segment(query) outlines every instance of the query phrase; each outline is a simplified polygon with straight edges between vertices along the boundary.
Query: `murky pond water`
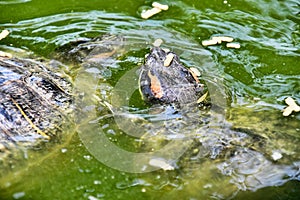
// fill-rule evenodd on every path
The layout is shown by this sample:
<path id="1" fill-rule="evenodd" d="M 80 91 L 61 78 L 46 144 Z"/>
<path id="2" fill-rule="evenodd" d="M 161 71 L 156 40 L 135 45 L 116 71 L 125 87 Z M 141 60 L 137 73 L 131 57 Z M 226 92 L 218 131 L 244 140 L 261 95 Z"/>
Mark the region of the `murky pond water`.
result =
<path id="1" fill-rule="evenodd" d="M 0 29 L 7 29 L 12 33 L 0 43 L 0 50 L 6 51 L 26 57 L 54 59 L 56 55 L 55 49 L 77 39 L 89 38 L 108 33 L 122 36 L 125 42 L 114 56 L 102 63 L 102 67 L 90 65 L 75 65 L 63 60 L 62 69 L 72 77 L 78 98 L 76 102 L 77 110 L 75 116 L 76 130 L 67 130 L 65 139 L 57 144 L 47 144 L 44 150 L 27 151 L 27 160 L 16 164 L 14 169 L 0 173 L 0 199 L 129 199 L 133 198 L 142 199 L 251 199 L 255 198 L 274 199 L 299 199 L 300 195 L 300 113 L 294 113 L 288 117 L 283 117 L 282 110 L 285 106 L 284 99 L 289 96 L 300 102 L 300 8 L 298 0 L 275 1 L 225 1 L 221 0 L 205 1 L 162 1 L 171 7 L 148 20 L 140 19 L 141 10 L 150 8 L 152 1 L 104 1 L 100 0 L 80 1 L 5 0 L 0 2 Z M 143 112 L 152 108 L 143 102 L 138 92 L 138 69 L 142 64 L 153 42 L 157 38 L 164 40 L 163 47 L 171 49 L 178 54 L 185 66 L 198 68 L 210 94 L 212 109 L 199 112 L 182 112 L 183 121 L 171 119 L 162 120 L 164 116 Z M 238 49 L 228 48 L 223 44 L 203 48 L 200 42 L 219 35 L 232 37 L 242 46 Z M 166 141 L 150 139 L 144 136 L 163 132 L 161 126 L 168 127 L 171 133 L 165 136 Z M 162 149 L 167 154 L 155 154 L 157 149 Z M 157 162 L 162 168 L 171 170 L 156 170 Z M 152 163 L 152 169 L 149 163 L 149 158 Z M 143 118 L 150 119 L 146 123 Z M 149 153 L 149 148 L 154 154 Z"/>

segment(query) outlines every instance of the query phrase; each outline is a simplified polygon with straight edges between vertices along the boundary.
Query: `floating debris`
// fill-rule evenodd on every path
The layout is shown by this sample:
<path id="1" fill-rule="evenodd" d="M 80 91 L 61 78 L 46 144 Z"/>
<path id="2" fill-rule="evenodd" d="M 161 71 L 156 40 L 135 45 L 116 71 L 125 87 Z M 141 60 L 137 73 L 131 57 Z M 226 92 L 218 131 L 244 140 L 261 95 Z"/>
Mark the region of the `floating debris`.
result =
<path id="1" fill-rule="evenodd" d="M 146 10 L 141 13 L 141 17 L 144 19 L 147 19 L 151 17 L 156 14 L 160 13 L 163 10 L 168 10 L 169 6 L 168 8 L 168 5 L 164 5 L 157 2 L 153 2 L 152 5 L 153 8 L 152 8 L 148 10 Z"/>
<path id="2" fill-rule="evenodd" d="M 234 38 L 227 36 L 215 36 L 213 37 L 209 40 L 203 40 L 202 43 L 203 46 L 213 46 L 211 45 L 221 44 L 223 42 L 227 42 L 226 47 L 229 48 L 236 48 L 236 49 L 240 48 L 240 44 L 238 43 L 233 43 L 231 42 L 235 39 Z"/>
<path id="3" fill-rule="evenodd" d="M 141 16 L 143 19 L 147 19 L 151 17 L 156 14 L 160 13 L 162 10 L 157 8 L 152 8 L 152 9 L 144 11 L 141 13 Z"/>
<path id="4" fill-rule="evenodd" d="M 162 45 L 161 44 L 163 43 L 163 40 L 161 39 L 156 39 L 153 44 L 154 47 L 158 47 Z"/>
<path id="5" fill-rule="evenodd" d="M 103 183 L 99 180 L 94 180 L 94 183 L 93 181 L 94 185 L 99 185 Z"/>
<path id="6" fill-rule="evenodd" d="M 276 161 L 282 158 L 282 154 L 280 152 L 276 151 L 275 151 L 272 153 L 272 157 L 274 161 Z"/>
<path id="7" fill-rule="evenodd" d="M 234 39 L 232 37 L 224 36 L 216 36 L 212 37 L 212 41 L 213 40 L 217 41 L 218 44 L 221 44 L 223 42 L 232 42 Z"/>
<path id="8" fill-rule="evenodd" d="M 93 159 L 92 158 L 90 155 L 84 155 L 83 158 L 89 161 Z"/>
<path id="9" fill-rule="evenodd" d="M 5 38 L 9 35 L 9 31 L 7 30 L 3 30 L 0 34 L 0 40 L 4 39 Z"/>
<path id="10" fill-rule="evenodd" d="M 226 46 L 228 48 L 232 48 L 239 49 L 240 48 L 240 44 L 238 43 L 227 43 Z"/>
<path id="11" fill-rule="evenodd" d="M 1 30 L 0 36 L 0 40 L 1 40 L 5 38 L 9 35 L 9 31 L 7 30 L 3 30 L 2 32 Z M 0 52 L 0 57 L 3 57 L 12 58 L 12 54 L 1 51 Z"/>
<path id="12" fill-rule="evenodd" d="M 293 98 L 289 97 L 285 99 L 285 103 L 288 105 L 283 111 L 283 116 L 289 116 L 293 111 L 295 112 L 299 112 L 300 110 L 300 106 L 296 104 L 295 100 Z"/>
<path id="13" fill-rule="evenodd" d="M 207 185 L 206 183 L 203 187 L 204 189 L 208 189 L 213 187 L 213 185 L 209 183 Z"/>
<path id="14" fill-rule="evenodd" d="M 272 156 L 273 160 L 276 161 L 282 158 L 283 157 L 281 153 L 276 151 L 274 151 L 271 156 Z"/>
<path id="15" fill-rule="evenodd" d="M 159 8 L 157 9 L 165 10 L 165 11 L 169 9 L 169 6 L 167 5 L 161 4 L 157 2 L 153 2 L 152 5 L 154 8 Z"/>
<path id="16" fill-rule="evenodd" d="M 67 149 L 66 148 L 62 148 L 61 151 L 62 153 L 66 153 L 67 151 Z"/>
<path id="17" fill-rule="evenodd" d="M 14 199 L 20 199 L 24 197 L 25 196 L 25 192 L 16 192 L 18 193 L 14 193 L 13 196 Z"/>
<path id="18" fill-rule="evenodd" d="M 203 42 L 202 40 L 202 45 L 205 46 L 209 46 L 217 44 L 219 42 L 216 40 L 204 40 Z"/>
<path id="19" fill-rule="evenodd" d="M 168 55 L 167 53 L 166 59 L 164 61 L 164 66 L 167 67 L 170 65 L 174 57 L 174 54 L 173 53 L 169 53 Z"/>
<path id="20" fill-rule="evenodd" d="M 164 160 L 162 159 L 156 158 L 154 158 L 150 160 L 149 163 L 149 164 L 153 166 L 158 167 L 164 170 L 174 170 L 174 167 L 172 166 Z"/>
<path id="21" fill-rule="evenodd" d="M 89 197 L 88 195 L 88 200 L 99 200 L 99 199 L 91 195 Z"/>

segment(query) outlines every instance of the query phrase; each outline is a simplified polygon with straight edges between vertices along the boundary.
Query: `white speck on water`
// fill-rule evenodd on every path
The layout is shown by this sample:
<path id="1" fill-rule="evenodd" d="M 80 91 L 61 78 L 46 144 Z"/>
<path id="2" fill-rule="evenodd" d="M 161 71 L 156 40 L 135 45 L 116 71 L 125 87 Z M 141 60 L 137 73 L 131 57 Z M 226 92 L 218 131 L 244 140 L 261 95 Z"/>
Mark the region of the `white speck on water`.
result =
<path id="1" fill-rule="evenodd" d="M 141 192 L 146 192 L 146 190 L 147 189 L 143 188 L 142 187 Z"/>
<path id="2" fill-rule="evenodd" d="M 103 198 L 105 195 L 101 193 L 98 193 L 97 196 L 97 198 Z"/>
<path id="3" fill-rule="evenodd" d="M 203 187 L 203 188 L 208 189 L 208 188 L 212 188 L 212 184 L 208 183 L 209 184 L 205 184 Z"/>
<path id="4" fill-rule="evenodd" d="M 85 192 L 88 193 L 92 193 L 96 190 L 94 189 L 86 189 Z"/>
<path id="5" fill-rule="evenodd" d="M 228 43 L 227 42 L 226 47 L 231 48 L 239 49 L 241 47 L 239 43 Z"/>
<path id="6" fill-rule="evenodd" d="M 84 170 L 80 168 L 77 170 L 81 173 L 85 172 L 84 171 Z"/>
<path id="7" fill-rule="evenodd" d="M 18 193 L 14 193 L 13 196 L 14 199 L 19 199 L 25 196 L 25 192 L 16 192 Z"/>
<path id="8" fill-rule="evenodd" d="M 107 134 L 110 134 L 115 135 L 116 134 L 114 130 L 113 129 L 109 129 L 108 131 L 107 129 Z"/>
<path id="9" fill-rule="evenodd" d="M 153 7 L 163 10 L 168 10 L 169 8 L 169 6 L 164 4 L 161 4 L 157 2 L 153 2 L 152 5 Z"/>
<path id="10" fill-rule="evenodd" d="M 235 39 L 234 38 L 227 36 L 216 36 L 212 37 L 213 42 L 214 41 L 217 41 L 218 44 L 221 44 L 223 42 L 231 42 Z"/>
<path id="11" fill-rule="evenodd" d="M 3 30 L 2 32 L 1 30 L 0 36 L 0 40 L 1 40 L 8 36 L 9 35 L 9 31 L 7 30 Z"/>
<path id="12" fill-rule="evenodd" d="M 272 157 L 274 161 L 276 161 L 282 158 L 283 157 L 281 153 L 277 151 L 275 151 L 272 153 Z"/>
<path id="13" fill-rule="evenodd" d="M 61 151 L 62 153 L 66 153 L 67 151 L 67 149 L 66 148 L 62 148 Z"/>
<path id="14" fill-rule="evenodd" d="M 93 158 L 89 155 L 85 155 L 83 157 L 87 160 L 89 161 Z"/>
<path id="15" fill-rule="evenodd" d="M 202 45 L 205 46 L 209 46 L 217 44 L 217 41 L 215 40 L 204 40 L 203 42 L 202 40 Z"/>
<path id="16" fill-rule="evenodd" d="M 154 8 L 147 10 L 146 10 L 141 13 L 141 17 L 144 19 L 147 19 L 153 16 L 154 15 L 155 15 L 162 11 L 161 9 L 154 7 L 156 8 Z"/>
<path id="17" fill-rule="evenodd" d="M 105 129 L 109 127 L 109 124 L 106 124 L 102 126 L 102 129 Z"/>
<path id="18" fill-rule="evenodd" d="M 77 186 L 76 189 L 76 190 L 80 190 L 84 189 L 84 186 L 80 185 L 81 186 Z"/>
<path id="19" fill-rule="evenodd" d="M 89 197 L 88 195 L 88 199 L 91 200 L 99 200 L 99 199 L 95 197 L 90 195 Z"/>
<path id="20" fill-rule="evenodd" d="M 103 183 L 99 180 L 94 180 L 94 183 L 93 181 L 94 185 L 99 185 Z"/>
<path id="21" fill-rule="evenodd" d="M 293 111 L 296 112 L 300 112 L 300 107 L 293 98 L 289 97 L 285 99 L 285 103 L 288 105 L 283 111 L 283 116 L 289 116 Z"/>

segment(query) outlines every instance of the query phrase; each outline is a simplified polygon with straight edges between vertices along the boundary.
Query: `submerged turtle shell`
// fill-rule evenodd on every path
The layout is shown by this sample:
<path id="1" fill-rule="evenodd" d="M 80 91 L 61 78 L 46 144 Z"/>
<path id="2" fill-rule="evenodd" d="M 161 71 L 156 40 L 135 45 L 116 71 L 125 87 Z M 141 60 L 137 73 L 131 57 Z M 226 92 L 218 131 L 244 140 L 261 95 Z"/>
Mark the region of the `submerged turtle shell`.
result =
<path id="1" fill-rule="evenodd" d="M 60 135 L 58 133 L 63 124 L 66 124 L 66 116 L 71 107 L 72 97 L 70 93 L 71 84 L 56 73 L 52 72 L 41 63 L 29 59 L 7 58 L 0 57 L 0 162 L 10 152 L 14 149 L 19 148 L 36 146 L 43 141 L 56 140 Z"/>
<path id="2" fill-rule="evenodd" d="M 60 60 L 77 63 L 97 63 L 102 61 L 116 54 L 118 50 L 120 50 L 124 42 L 124 38 L 122 36 L 116 35 L 105 34 L 91 39 L 79 39 L 75 41 L 68 43 L 55 50 L 58 55 L 54 55 Z"/>
<path id="3" fill-rule="evenodd" d="M 71 84 L 65 77 L 49 68 L 43 63 L 28 59 L 0 57 L 0 166 L 6 165 L 8 161 L 7 156 L 11 154 L 13 158 L 17 157 L 16 150 L 21 150 L 32 147 L 36 148 L 45 142 L 58 140 L 61 141 L 62 135 L 64 130 L 71 125 L 70 118 L 70 114 L 73 109 L 73 97 L 71 94 Z M 69 43 L 57 49 L 55 56 L 60 60 L 77 64 L 99 63 L 113 55 L 122 44 L 124 39 L 120 36 L 108 35 L 104 35 L 93 39 L 80 40 Z"/>

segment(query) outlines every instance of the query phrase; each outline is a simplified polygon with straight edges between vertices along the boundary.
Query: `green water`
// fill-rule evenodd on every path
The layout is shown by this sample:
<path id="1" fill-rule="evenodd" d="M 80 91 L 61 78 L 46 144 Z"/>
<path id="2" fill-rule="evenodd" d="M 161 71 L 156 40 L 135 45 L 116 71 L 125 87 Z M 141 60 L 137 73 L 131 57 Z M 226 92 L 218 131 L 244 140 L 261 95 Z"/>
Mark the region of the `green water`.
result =
<path id="1" fill-rule="evenodd" d="M 77 130 L 71 131 L 61 143 L 51 145 L 44 151 L 28 151 L 28 161 L 0 178 L 0 199 L 180 199 L 296 199 L 300 198 L 299 170 L 300 114 L 296 113 L 289 117 L 283 117 L 281 111 L 285 106 L 284 99 L 290 95 L 300 104 L 300 8 L 298 0 L 272 1 L 263 0 L 235 1 L 210 0 L 204 1 L 161 1 L 171 6 L 169 10 L 161 13 L 148 20 L 140 19 L 141 10 L 151 7 L 151 1 L 104 1 L 100 0 L 80 1 L 4 0 L 0 3 L 0 29 L 8 29 L 11 33 L 8 37 L 0 42 L 0 50 L 12 52 L 26 56 L 52 58 L 56 48 L 78 38 L 94 37 L 106 33 L 122 35 L 126 38 L 125 52 L 107 62 L 107 69 L 99 74 L 91 74 L 85 79 L 83 72 L 78 74 L 77 67 L 65 66 L 61 68 L 72 76 L 78 89 L 87 93 L 92 98 L 94 93 L 101 99 L 110 99 L 109 94 L 130 70 L 140 66 L 152 42 L 158 38 L 163 38 L 165 47 L 175 51 L 186 65 L 197 67 L 204 73 L 209 80 L 218 79 L 223 80 L 216 85 L 223 91 L 216 93 L 215 101 L 221 104 L 226 103 L 226 112 L 222 115 L 237 128 L 244 130 L 249 135 L 254 134 L 264 137 L 266 145 L 261 149 L 255 145 L 251 148 L 258 152 L 263 162 L 271 161 L 271 169 L 262 175 L 245 168 L 244 172 L 255 176 L 242 176 L 239 172 L 240 168 L 234 168 L 232 175 L 220 170 L 220 165 L 224 166 L 230 157 L 213 158 L 207 154 L 187 156 L 174 161 L 175 170 L 167 171 L 160 170 L 147 173 L 130 173 L 110 168 L 98 161 L 98 157 L 93 154 L 94 150 L 82 141 L 82 131 L 96 137 L 98 126 L 102 126 L 106 136 L 124 149 L 137 150 L 132 147 L 138 142 L 118 129 L 110 112 L 94 101 L 84 103 L 80 106 L 94 105 L 99 110 L 91 112 L 86 117 L 84 113 L 75 116 L 81 120 Z M 232 37 L 241 45 L 241 49 L 228 49 L 223 44 L 204 48 L 200 45 L 202 41 L 218 35 L 224 35 Z M 128 105 L 132 107 L 145 107 L 136 92 Z M 281 151 L 283 158 L 274 163 L 270 157 L 273 150 Z M 134 73 L 124 84 L 134 87 Z M 254 187 L 249 180 L 254 177 L 260 182 Z M 96 120 L 97 124 L 85 125 L 85 120 Z M 275 177 L 283 171 L 287 173 L 287 177 Z M 252 167 L 255 171 L 259 165 Z M 107 117 L 99 119 L 102 115 Z"/>

